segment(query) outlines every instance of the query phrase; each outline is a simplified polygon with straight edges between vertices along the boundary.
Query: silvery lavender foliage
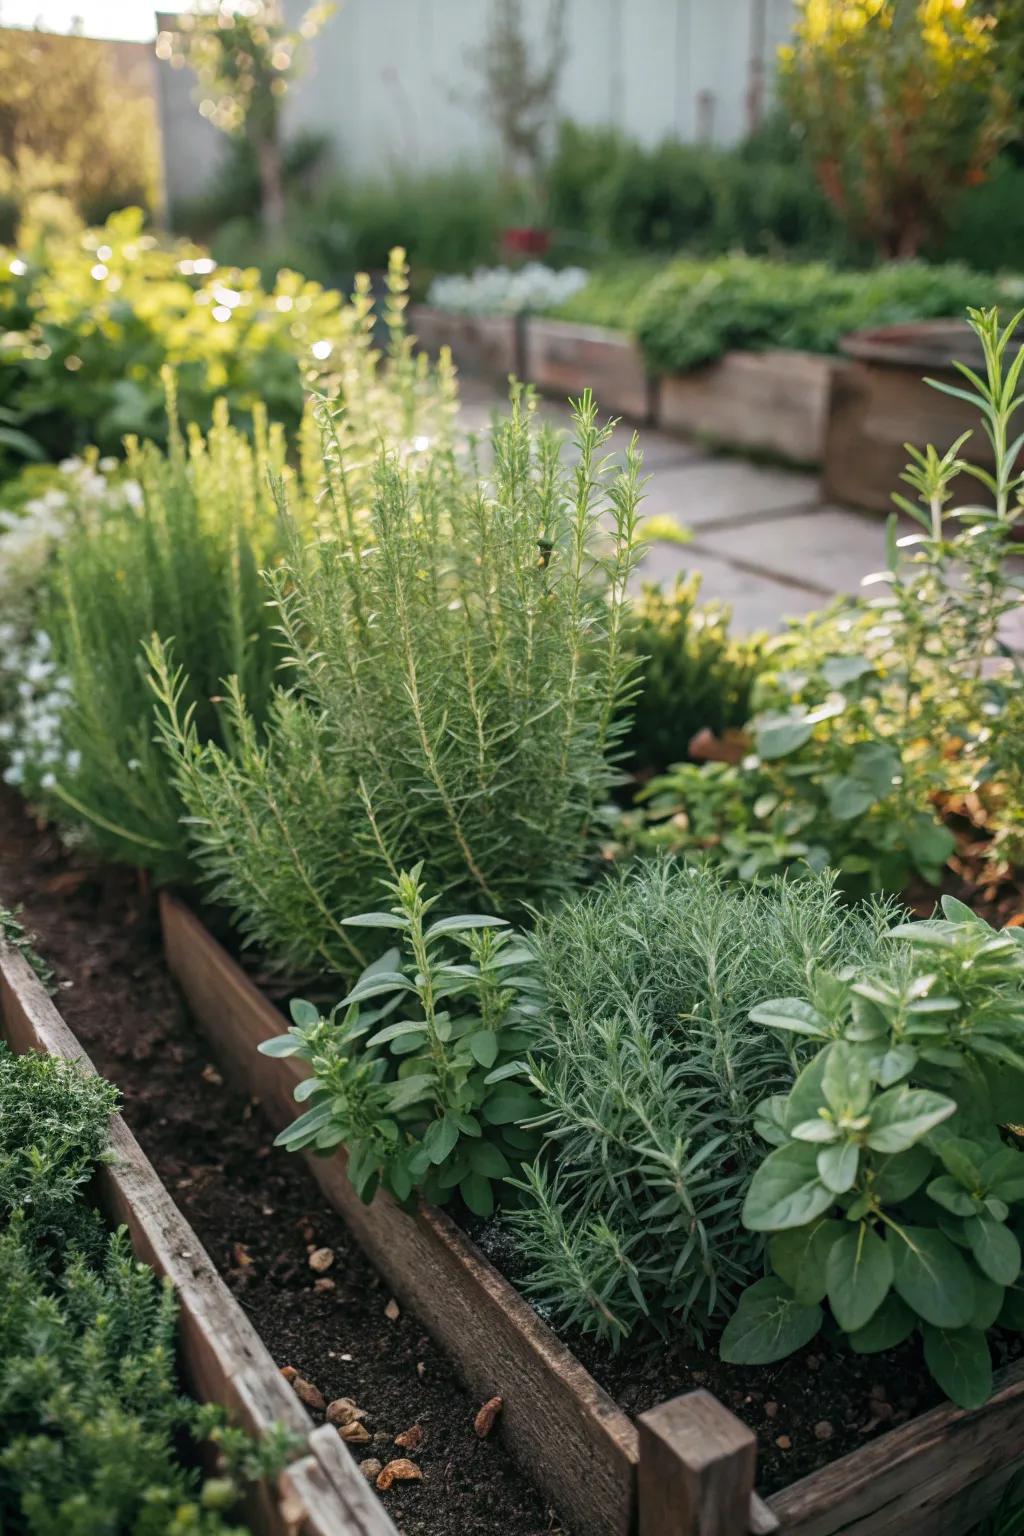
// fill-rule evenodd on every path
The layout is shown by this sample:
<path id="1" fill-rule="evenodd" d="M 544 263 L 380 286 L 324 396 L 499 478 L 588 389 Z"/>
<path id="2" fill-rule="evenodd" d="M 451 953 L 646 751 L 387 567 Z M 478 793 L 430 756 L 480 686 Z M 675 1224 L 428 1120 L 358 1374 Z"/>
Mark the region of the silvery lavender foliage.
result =
<path id="1" fill-rule="evenodd" d="M 440 275 L 433 280 L 428 293 L 428 303 L 447 312 L 471 315 L 505 315 L 529 312 L 543 312 L 556 308 L 581 290 L 587 284 L 588 274 L 583 268 L 572 267 L 556 270 L 536 261 L 517 269 L 479 267 L 470 275 Z"/>

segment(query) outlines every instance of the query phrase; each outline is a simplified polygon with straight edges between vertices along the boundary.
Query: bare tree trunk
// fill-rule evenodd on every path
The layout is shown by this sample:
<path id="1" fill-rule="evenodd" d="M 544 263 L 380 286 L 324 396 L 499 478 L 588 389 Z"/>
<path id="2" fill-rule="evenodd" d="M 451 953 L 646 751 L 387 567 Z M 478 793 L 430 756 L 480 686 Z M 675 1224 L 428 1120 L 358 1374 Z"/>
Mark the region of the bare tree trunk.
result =
<path id="1" fill-rule="evenodd" d="M 264 229 L 268 232 L 276 232 L 283 226 L 285 211 L 281 153 L 276 137 L 261 137 L 255 145 L 259 171 L 261 214 Z"/>

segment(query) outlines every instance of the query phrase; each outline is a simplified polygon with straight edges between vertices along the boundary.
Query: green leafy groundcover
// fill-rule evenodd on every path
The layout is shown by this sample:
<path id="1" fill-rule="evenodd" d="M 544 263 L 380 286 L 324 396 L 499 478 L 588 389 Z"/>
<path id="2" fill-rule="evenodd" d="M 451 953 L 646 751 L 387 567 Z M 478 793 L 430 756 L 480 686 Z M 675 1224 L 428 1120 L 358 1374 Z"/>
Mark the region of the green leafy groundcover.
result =
<path id="1" fill-rule="evenodd" d="M 106 1146 L 108 1119 L 116 1104 L 115 1088 L 69 1063 L 32 1053 L 19 1057 L 0 1044 L 0 1530 L 19 1536 L 244 1536 L 244 1529 L 229 1519 L 242 1481 L 278 1466 L 286 1446 L 278 1436 L 258 1448 L 223 1424 L 219 1409 L 199 1406 L 180 1394 L 175 1381 L 176 1300 L 172 1289 L 134 1259 L 124 1231 L 109 1233 L 84 1198 L 84 1189 Z M 204 1480 L 193 1460 L 202 1440 L 219 1445 L 224 1474 Z"/>
<path id="2" fill-rule="evenodd" d="M 964 264 L 893 263 L 867 271 L 839 270 L 823 262 L 799 263 L 732 254 L 710 260 L 688 257 L 653 269 L 649 260 L 620 263 L 596 269 L 587 285 L 557 312 L 564 318 L 634 330 L 654 371 L 683 372 L 714 361 L 730 350 L 800 349 L 821 353 L 835 353 L 843 336 L 866 327 L 962 314 L 967 305 L 982 306 L 1013 298 L 1019 291 L 1018 280 L 977 274 Z"/>

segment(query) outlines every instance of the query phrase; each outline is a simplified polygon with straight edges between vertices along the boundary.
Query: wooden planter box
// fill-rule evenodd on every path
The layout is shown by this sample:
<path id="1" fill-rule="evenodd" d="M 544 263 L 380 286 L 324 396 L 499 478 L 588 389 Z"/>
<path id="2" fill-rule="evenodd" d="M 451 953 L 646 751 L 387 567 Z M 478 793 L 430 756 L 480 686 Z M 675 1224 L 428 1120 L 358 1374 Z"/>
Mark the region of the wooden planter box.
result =
<path id="1" fill-rule="evenodd" d="M 523 320 L 516 316 L 474 316 L 451 313 L 425 305 L 412 305 L 409 314 L 410 329 L 421 348 L 435 358 L 443 346 L 449 346 L 457 368 L 464 374 L 489 380 L 504 387 L 510 375 L 525 378 L 523 351 Z"/>
<path id="2" fill-rule="evenodd" d="M 769 453 L 798 464 L 817 465 L 823 457 L 831 378 L 836 365 L 833 359 L 800 351 L 778 350 L 763 352 L 730 352 L 713 364 L 683 375 L 666 375 L 659 380 L 657 425 L 666 430 L 703 436 L 722 446 Z"/>
<path id="3" fill-rule="evenodd" d="M 648 376 L 640 347 L 630 336 L 613 330 L 532 316 L 526 323 L 525 377 L 545 393 L 562 398 L 578 397 L 586 388 L 592 388 L 602 414 L 613 413 L 644 425 L 654 420 L 655 382 Z"/>
<path id="4" fill-rule="evenodd" d="M 970 387 L 950 362 L 957 355 L 984 373 L 980 349 L 963 321 L 930 321 L 910 325 L 883 327 L 846 338 L 841 346 L 851 361 L 835 375 L 828 414 L 823 469 L 823 491 L 828 498 L 871 510 L 892 511 L 892 492 L 903 488 L 899 478 L 908 463 L 907 442 L 921 449 L 933 442 L 941 453 L 968 428 L 973 434 L 960 450 L 961 457 L 991 469 L 995 461 L 977 411 L 965 402 L 951 397 L 925 383 L 925 375 L 962 387 Z M 954 502 L 977 499 L 977 482 L 963 475 L 954 485 Z"/>
<path id="5" fill-rule="evenodd" d="M 998 1372 L 993 1398 L 976 1412 L 942 1405 L 762 1501 L 754 1491 L 756 1442 L 753 1433 L 709 1393 L 700 1391 L 672 1399 L 632 1422 L 448 1216 L 427 1206 L 411 1217 L 380 1193 L 368 1207 L 359 1202 L 347 1178 L 344 1153 L 308 1160 L 327 1198 L 344 1217 L 378 1269 L 453 1359 L 478 1399 L 500 1393 L 505 1404 L 499 1424 L 512 1452 L 562 1512 L 576 1536 L 737 1536 L 778 1531 L 800 1536 L 960 1536 L 991 1509 L 1024 1455 L 1024 1362 Z M 257 1044 L 283 1031 L 282 1017 L 188 909 L 165 892 L 160 907 L 167 959 L 208 1039 L 230 1075 L 259 1097 L 270 1122 L 281 1127 L 295 1118 L 294 1085 L 307 1074 L 303 1063 L 259 1055 Z"/>
<path id="6" fill-rule="evenodd" d="M 179 1356 L 184 1383 L 197 1401 L 220 1403 L 235 1423 L 260 1438 L 274 1425 L 285 1426 L 304 1447 L 273 1485 L 260 1484 L 249 1494 L 244 1512 L 248 1525 L 261 1536 L 397 1536 L 395 1528 L 332 1425 L 315 1428 L 242 1310 L 224 1284 L 193 1230 L 181 1215 L 122 1117 L 115 1115 L 109 1128 L 113 1162 L 96 1170 L 96 1195 L 112 1227 L 126 1225 L 135 1253 L 159 1275 L 171 1279 L 179 1302 Z M 77 1061 L 93 1072 L 90 1060 L 23 958 L 0 940 L 0 1032 L 15 1052 L 38 1051 Z"/>

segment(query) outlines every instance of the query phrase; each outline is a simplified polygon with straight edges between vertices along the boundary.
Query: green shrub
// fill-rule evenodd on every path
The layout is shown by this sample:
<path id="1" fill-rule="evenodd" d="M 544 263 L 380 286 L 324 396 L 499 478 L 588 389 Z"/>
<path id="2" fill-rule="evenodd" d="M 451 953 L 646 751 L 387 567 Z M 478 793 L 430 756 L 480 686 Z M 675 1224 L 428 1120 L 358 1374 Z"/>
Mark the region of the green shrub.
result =
<path id="1" fill-rule="evenodd" d="M 815 1041 L 818 1049 L 788 1094 L 768 1098 L 757 1114 L 760 1133 L 773 1148 L 752 1178 L 742 1210 L 748 1230 L 772 1234 L 767 1253 L 775 1274 L 746 1291 L 722 1339 L 723 1358 L 745 1364 L 767 1364 L 806 1344 L 822 1325 L 824 1299 L 841 1334 L 858 1354 L 890 1349 L 920 1329 L 927 1366 L 945 1392 L 961 1407 L 978 1408 L 992 1391 L 992 1368 L 986 1334 L 994 1325 L 1024 1331 L 1024 1292 L 1020 1244 L 1024 1234 L 1024 1156 L 1004 1126 L 1024 1102 L 1024 939 L 1018 929 L 995 932 L 961 903 L 943 898 L 945 919 L 902 925 L 890 937 L 904 941 L 909 953 L 887 965 L 882 959 L 845 977 L 809 974 L 797 994 L 760 1003 L 750 1018 L 785 1038 Z"/>
<path id="2" fill-rule="evenodd" d="M 748 1010 L 769 991 L 798 990 L 818 967 L 867 961 L 886 922 L 883 910 L 844 908 L 828 878 L 776 883 L 767 891 L 724 881 L 713 871 L 656 861 L 615 876 L 539 922 L 532 944 L 545 997 L 536 1022 L 539 1043 L 531 1074 L 544 1106 L 537 1118 L 546 1146 L 526 1181 L 526 1205 L 508 1216 L 527 1269 L 526 1288 L 544 1310 L 615 1345 L 635 1330 L 685 1328 L 697 1337 L 728 1313 L 740 1289 L 759 1271 L 763 1240 L 740 1225 L 739 1210 L 760 1155 L 751 1117 L 764 1094 L 785 1091 L 795 1075 L 798 1054 L 789 1040 L 758 1038 L 747 1021 Z"/>
<path id="3" fill-rule="evenodd" d="M 711 253 L 736 249 L 768 253 L 790 250 L 821 254 L 838 249 L 837 223 L 796 145 L 778 128 L 738 150 L 725 150 L 668 139 L 648 149 L 609 128 L 591 128 L 567 122 L 562 124 L 548 176 L 549 220 L 577 253 L 677 252 L 682 248 Z"/>
<path id="4" fill-rule="evenodd" d="M 956 217 L 951 226 L 933 245 L 931 254 L 944 261 L 962 261 L 979 270 L 1017 272 L 1021 269 L 1024 244 L 1024 167 L 1006 154 L 997 160 L 984 180 L 966 190 L 958 200 Z"/>
<path id="5" fill-rule="evenodd" d="M 84 1187 L 107 1146 L 108 1122 L 117 1098 L 115 1088 L 70 1062 L 32 1053 L 17 1057 L 0 1043 L 0 1400 L 0 1527 L 30 1536 L 116 1536 L 128 1530 L 140 1536 L 246 1536 L 218 1512 L 236 1506 L 243 1482 L 279 1467 L 288 1451 L 287 1437 L 274 1433 L 259 1447 L 226 1426 L 220 1410 L 201 1407 L 180 1395 L 174 1378 L 177 1307 L 172 1288 L 135 1260 L 124 1231 L 109 1235 L 84 1197 Z M 227 1476 L 205 1482 L 195 1466 L 201 1441 L 220 1446 Z"/>
<path id="6" fill-rule="evenodd" d="M 637 257 L 599 266 L 588 272 L 585 286 L 549 311 L 552 317 L 625 331 L 633 330 L 646 287 L 663 269 L 663 262 L 656 258 Z"/>
<path id="7" fill-rule="evenodd" d="M 734 255 L 710 262 L 683 260 L 672 263 L 649 285 L 639 309 L 636 330 L 652 368 L 662 372 L 682 372 L 713 361 L 729 350 L 762 350 L 777 347 L 832 353 L 844 335 L 865 327 L 960 314 L 968 305 L 991 302 L 1001 292 L 999 281 L 957 265 L 893 264 L 865 272 L 839 271 L 824 265 L 789 265 Z"/>
<path id="8" fill-rule="evenodd" d="M 0 1042 L 0 1229 L 20 1212 L 24 1242 L 52 1241 L 59 1247 L 64 1239 L 88 1227 L 81 1205 L 83 1190 L 107 1144 L 109 1119 L 117 1104 L 118 1093 L 111 1085 L 66 1061 L 34 1053 L 17 1056 Z M 5 914 L 0 937 L 23 948 L 25 941 L 11 914 Z"/>
<path id="9" fill-rule="evenodd" d="M 163 442 L 166 430 L 160 368 L 174 366 L 183 419 L 208 427 L 215 398 L 224 396 L 236 418 L 262 403 L 271 418 L 294 430 L 302 414 L 307 374 L 328 377 L 342 358 L 352 318 L 340 299 L 294 273 L 282 272 L 272 292 L 261 289 L 256 270 L 219 269 L 201 249 L 185 243 L 165 248 L 142 229 L 142 214 L 131 208 L 114 215 L 100 228 L 50 234 L 30 249 L 0 251 L 0 409 L 15 412 L 21 428 L 55 461 L 92 443 L 103 453 L 116 453 L 128 432 Z M 0 441 L 0 475 L 18 460 Z"/>
<path id="10" fill-rule="evenodd" d="M 1013 104 L 1000 67 L 998 24 L 993 30 L 991 13 L 956 0 L 850 0 L 801 0 L 790 43 L 779 52 L 778 91 L 784 108 L 800 128 L 822 189 L 854 236 L 869 239 L 882 257 L 916 257 L 928 240 L 956 219 L 958 193 L 978 179 L 1012 133 Z"/>
<path id="11" fill-rule="evenodd" d="M 636 622 L 631 641 L 641 662 L 638 693 L 632 707 L 632 725 L 624 741 L 634 770 L 659 772 L 688 758 L 691 739 L 705 727 L 715 735 L 743 726 L 750 717 L 752 690 L 762 663 L 763 636 L 742 640 L 730 638 L 731 608 L 717 601 L 699 607 L 700 576 L 696 573 L 678 581 L 668 595 L 655 585 L 646 584 L 634 610 Z"/>
<path id="12" fill-rule="evenodd" d="M 473 1213 L 488 1218 L 495 1207 L 492 1182 L 505 1180 L 536 1145 L 536 1137 L 517 1128 L 538 1106 L 527 1087 L 521 1053 L 530 1045 L 529 1017 L 535 1010 L 528 954 L 501 918 L 465 915 L 425 922 L 438 897 L 425 898 L 418 867 L 385 884 L 394 904 L 386 910 L 343 919 L 346 927 L 393 932 L 400 942 L 364 970 L 353 988 L 325 1020 L 310 1002 L 292 1001 L 293 1028 L 259 1047 L 273 1057 L 296 1056 L 311 1063 L 314 1078 L 295 1089 L 296 1100 L 311 1106 L 276 1139 L 279 1145 L 328 1153 L 342 1143 L 348 1151 L 348 1173 L 361 1198 L 369 1203 L 380 1183 L 404 1203 L 416 1188 L 438 1204 L 458 1193 Z"/>
<path id="13" fill-rule="evenodd" d="M 154 707 L 142 645 L 156 633 L 171 643 L 191 682 L 185 698 L 198 739 L 228 744 L 232 731 L 217 703 L 223 680 L 232 675 L 247 695 L 252 729 L 262 731 L 279 657 L 275 645 L 276 618 L 261 573 L 281 559 L 287 540 L 278 501 L 288 496 L 293 538 L 311 536 L 317 522 L 321 469 L 312 421 L 303 430 L 299 468 L 288 468 L 284 433 L 255 410 L 252 445 L 229 421 L 226 402 L 215 406 L 215 423 L 207 438 L 192 426 L 186 445 L 179 436 L 173 397 L 169 449 L 129 444 L 127 474 L 121 493 L 81 512 L 60 548 L 56 589 L 46 620 L 71 699 L 58 708 L 60 745 L 42 788 L 55 808 L 87 822 L 100 849 L 109 856 L 150 867 L 161 880 L 189 875 L 181 802 L 155 738 Z M 374 311 L 364 288 L 339 315 L 346 335 L 338 350 L 339 382 L 333 408 L 337 424 L 330 446 L 336 476 L 330 494 L 346 498 L 353 516 L 368 493 L 380 445 L 414 458 L 424 451 L 414 443 L 447 441 L 452 405 L 449 375 L 412 358 L 403 328 L 404 272 L 395 265 L 383 317 L 392 339 L 385 369 L 373 344 Z M 32 724 L 25 707 L 15 719 L 15 746 Z M 32 777 L 22 774 L 20 787 L 32 789 Z"/>
<path id="14" fill-rule="evenodd" d="M 287 683 L 271 700 L 265 745 L 261 743 L 237 683 L 229 686 L 228 751 L 203 743 L 181 701 L 182 681 L 163 647 L 152 651 L 175 784 L 188 810 L 194 856 L 215 897 L 233 909 L 246 939 L 294 968 L 317 967 L 344 974 L 362 963 L 340 918 L 361 905 L 376 879 L 423 860 L 425 881 L 447 907 L 501 912 L 562 894 L 582 872 L 602 827 L 634 667 L 626 646 L 626 585 L 637 556 L 638 452 L 621 472 L 599 462 L 610 428 L 598 429 L 594 404 L 587 395 L 576 411 L 577 466 L 562 465 L 559 433 L 535 425 L 519 394 L 494 439 L 493 489 L 466 476 L 452 453 L 428 454 L 418 469 L 384 457 L 378 468 L 366 522 L 339 519 L 332 537 L 306 549 L 297 540 L 273 578 L 273 593 L 289 656 Z M 323 419 L 329 491 L 342 504 L 343 482 L 332 456 L 332 413 Z M 610 513 L 611 535 L 598 529 Z"/>
<path id="15" fill-rule="evenodd" d="M 985 378 L 964 364 L 965 387 L 939 384 L 978 408 L 993 454 L 994 472 L 958 459 L 963 437 L 943 453 L 915 450 L 903 479 L 916 496 L 893 498 L 921 530 L 898 540 L 895 517 L 889 522 L 885 571 L 864 578 L 870 595 L 810 616 L 767 647 L 771 662 L 760 673 L 749 731 L 750 751 L 741 767 L 701 774 L 685 767 L 648 786 L 654 816 L 662 820 L 652 840 L 675 851 L 701 851 L 748 879 L 761 879 L 798 860 L 839 869 L 846 884 L 901 891 L 915 873 L 936 886 L 956 844 L 941 815 L 943 797 L 980 790 L 988 801 L 996 854 L 1020 847 L 1020 670 L 1006 654 L 1005 628 L 1020 604 L 1021 580 L 1014 561 L 1015 533 L 1024 511 L 1018 495 L 1015 430 L 1024 347 L 1011 363 L 1008 352 L 1020 315 L 1001 328 L 996 310 L 968 312 L 983 354 Z M 965 473 L 980 481 L 990 502 L 948 509 L 955 481 Z"/>

